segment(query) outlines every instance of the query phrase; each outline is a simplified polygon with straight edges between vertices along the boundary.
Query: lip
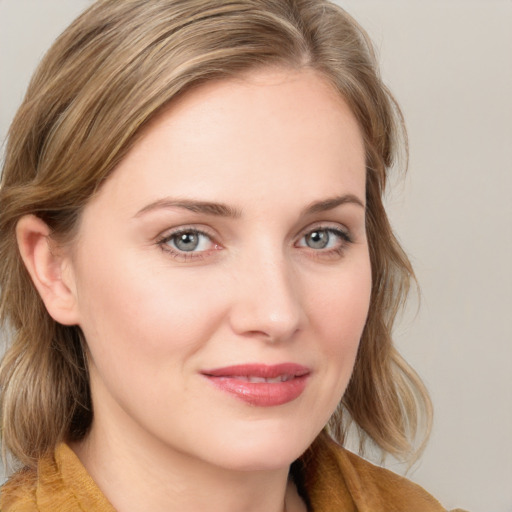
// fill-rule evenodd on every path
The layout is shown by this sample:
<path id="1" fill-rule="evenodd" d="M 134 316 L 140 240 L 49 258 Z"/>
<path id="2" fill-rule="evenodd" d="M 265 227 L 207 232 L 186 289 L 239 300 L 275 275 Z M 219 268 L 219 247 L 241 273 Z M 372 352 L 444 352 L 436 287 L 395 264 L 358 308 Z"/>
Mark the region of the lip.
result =
<path id="1" fill-rule="evenodd" d="M 255 364 L 244 364 L 205 370 L 199 372 L 219 389 L 232 395 L 241 400 L 254 406 L 267 407 L 282 405 L 292 401 L 299 397 L 305 389 L 310 372 L 307 367 L 294 363 L 283 363 L 275 365 Z"/>

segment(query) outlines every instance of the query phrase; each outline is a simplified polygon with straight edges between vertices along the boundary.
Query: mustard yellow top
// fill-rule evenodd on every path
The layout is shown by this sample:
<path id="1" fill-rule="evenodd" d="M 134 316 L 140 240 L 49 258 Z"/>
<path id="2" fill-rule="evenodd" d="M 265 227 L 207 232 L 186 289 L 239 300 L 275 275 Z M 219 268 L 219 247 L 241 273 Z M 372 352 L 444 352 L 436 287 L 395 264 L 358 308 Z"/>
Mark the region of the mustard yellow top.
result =
<path id="1" fill-rule="evenodd" d="M 302 481 L 298 485 L 307 495 L 310 510 L 314 512 L 445 512 L 444 508 L 431 496 L 419 486 L 385 469 L 375 466 L 339 446 L 322 434 L 303 457 Z M 0 512 L 76 512 L 80 511 L 95 512 L 116 512 L 113 507 L 99 489 L 71 449 L 64 443 L 57 447 L 53 457 L 42 459 L 37 470 L 23 470 L 15 474 L 1 489 Z"/>

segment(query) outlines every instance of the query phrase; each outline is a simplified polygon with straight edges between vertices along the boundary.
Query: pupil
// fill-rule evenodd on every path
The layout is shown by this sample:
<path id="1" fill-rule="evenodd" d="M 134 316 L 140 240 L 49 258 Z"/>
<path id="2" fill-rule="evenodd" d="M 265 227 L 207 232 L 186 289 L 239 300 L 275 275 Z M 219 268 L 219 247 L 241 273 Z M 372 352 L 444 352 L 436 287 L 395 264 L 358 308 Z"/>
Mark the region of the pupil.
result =
<path id="1" fill-rule="evenodd" d="M 198 244 L 198 236 L 193 233 L 183 233 L 177 237 L 177 239 L 175 243 L 177 248 L 183 251 L 191 251 L 197 248 Z"/>
<path id="2" fill-rule="evenodd" d="M 329 239 L 328 233 L 324 231 L 315 231 L 310 234 L 307 239 L 308 246 L 312 248 L 319 249 L 325 248 L 327 246 Z"/>

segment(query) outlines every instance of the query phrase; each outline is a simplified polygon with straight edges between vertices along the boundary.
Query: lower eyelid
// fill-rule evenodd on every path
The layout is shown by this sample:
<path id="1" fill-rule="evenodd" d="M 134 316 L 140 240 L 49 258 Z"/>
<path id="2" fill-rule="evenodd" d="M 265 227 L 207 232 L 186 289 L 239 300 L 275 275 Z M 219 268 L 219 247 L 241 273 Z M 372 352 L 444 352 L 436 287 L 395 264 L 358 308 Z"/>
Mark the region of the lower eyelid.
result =
<path id="1" fill-rule="evenodd" d="M 166 232 L 154 241 L 166 255 L 176 260 L 185 263 L 195 261 L 200 261 L 213 255 L 213 253 L 223 248 L 216 240 L 216 236 L 203 229 L 194 227 L 182 226 Z M 206 244 L 205 249 L 195 249 L 188 251 L 179 249 L 176 245 L 176 237 L 188 233 L 193 234 L 208 239 L 199 242 L 200 245 Z"/>
<path id="2" fill-rule="evenodd" d="M 209 252 L 222 248 L 222 246 L 216 242 L 214 237 L 209 233 L 204 230 L 196 228 L 184 226 L 158 237 L 156 243 L 165 251 L 177 259 L 185 259 L 203 258 L 207 256 Z M 303 233 L 299 239 L 299 243 L 308 235 L 316 231 L 324 231 L 339 238 L 339 241 L 335 247 L 329 247 L 321 249 L 310 248 L 309 246 L 300 244 L 300 246 L 326 256 L 329 254 L 340 254 L 346 250 L 348 245 L 354 242 L 352 235 L 350 232 L 339 227 L 329 226 L 317 226 Z M 173 238 L 186 233 L 193 233 L 207 238 L 209 247 L 205 249 L 201 250 L 184 251 L 170 244 Z"/>

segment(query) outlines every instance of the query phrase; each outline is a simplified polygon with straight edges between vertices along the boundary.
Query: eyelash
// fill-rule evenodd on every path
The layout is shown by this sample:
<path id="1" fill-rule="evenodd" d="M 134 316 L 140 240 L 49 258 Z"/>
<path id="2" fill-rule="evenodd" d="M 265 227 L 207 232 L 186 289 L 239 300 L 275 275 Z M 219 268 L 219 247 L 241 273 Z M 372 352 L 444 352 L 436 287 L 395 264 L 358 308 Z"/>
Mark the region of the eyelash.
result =
<path id="1" fill-rule="evenodd" d="M 157 240 L 157 244 L 162 250 L 178 260 L 185 261 L 196 259 L 202 260 L 207 254 L 213 250 L 218 250 L 220 246 L 214 242 L 212 234 L 194 227 L 183 227 L 161 237 Z M 341 243 L 336 247 L 328 249 L 316 249 L 302 245 L 298 247 L 310 248 L 315 257 L 342 256 L 346 250 L 348 245 L 352 244 L 353 240 L 349 232 L 337 227 L 320 225 L 312 228 L 300 236 L 299 240 L 303 240 L 306 237 L 316 232 L 325 232 L 330 235 L 334 235 L 340 239 Z M 215 248 L 203 251 L 182 251 L 176 248 L 172 248 L 168 243 L 185 234 L 189 234 L 208 238 Z"/>
<path id="2" fill-rule="evenodd" d="M 322 225 L 318 225 L 301 235 L 300 240 L 302 240 L 309 235 L 311 235 L 316 232 L 325 232 L 330 235 L 334 235 L 339 238 L 339 243 L 335 247 L 328 249 L 316 249 L 310 248 L 312 253 L 316 258 L 320 258 L 339 257 L 343 256 L 349 245 L 353 244 L 353 240 L 351 235 L 348 230 L 345 230 L 339 227 L 335 227 Z"/>
<path id="3" fill-rule="evenodd" d="M 157 244 L 162 250 L 178 260 L 187 261 L 194 259 L 203 259 L 206 253 L 210 252 L 212 250 L 206 251 L 181 251 L 177 248 L 173 248 L 168 244 L 181 235 L 189 234 L 207 237 L 215 246 L 216 248 L 220 247 L 213 240 L 213 236 L 207 232 L 194 227 L 183 227 L 163 236 L 157 240 Z"/>

